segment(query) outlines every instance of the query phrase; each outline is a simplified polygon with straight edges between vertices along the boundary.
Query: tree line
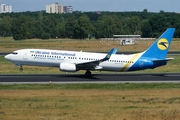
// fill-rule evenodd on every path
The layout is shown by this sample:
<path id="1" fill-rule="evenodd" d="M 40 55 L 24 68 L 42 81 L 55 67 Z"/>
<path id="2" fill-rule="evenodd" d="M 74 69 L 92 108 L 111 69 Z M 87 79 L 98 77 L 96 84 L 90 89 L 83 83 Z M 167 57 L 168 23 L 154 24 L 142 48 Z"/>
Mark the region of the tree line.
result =
<path id="1" fill-rule="evenodd" d="M 157 37 L 164 32 L 167 28 L 172 27 L 176 28 L 176 31 L 174 37 L 179 38 L 180 36 L 180 14 L 176 13 L 166 13 L 168 12 L 153 13 L 145 11 L 141 12 L 100 12 L 102 13 L 96 12 L 84 12 L 86 13 L 75 12 L 67 14 L 48 14 L 43 11 L 37 12 L 32 12 L 12 13 L 0 14 L 0 36 L 3 37 L 12 36 L 16 40 L 20 40 L 36 38 L 44 39 L 55 38 L 62 38 L 81 39 L 85 39 L 93 37 L 97 38 L 111 38 L 114 34 L 125 35 L 140 35 L 143 37 L 149 38 L 153 37 Z"/>

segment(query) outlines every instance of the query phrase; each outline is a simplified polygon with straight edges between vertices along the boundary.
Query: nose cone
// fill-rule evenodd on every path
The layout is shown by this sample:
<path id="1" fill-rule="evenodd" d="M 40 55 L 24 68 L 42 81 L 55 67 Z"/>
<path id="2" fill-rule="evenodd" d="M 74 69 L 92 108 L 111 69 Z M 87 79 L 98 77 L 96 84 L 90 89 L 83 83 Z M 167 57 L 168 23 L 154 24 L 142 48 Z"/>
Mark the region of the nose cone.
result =
<path id="1" fill-rule="evenodd" d="M 6 60 L 11 60 L 11 55 L 9 54 L 4 57 Z"/>

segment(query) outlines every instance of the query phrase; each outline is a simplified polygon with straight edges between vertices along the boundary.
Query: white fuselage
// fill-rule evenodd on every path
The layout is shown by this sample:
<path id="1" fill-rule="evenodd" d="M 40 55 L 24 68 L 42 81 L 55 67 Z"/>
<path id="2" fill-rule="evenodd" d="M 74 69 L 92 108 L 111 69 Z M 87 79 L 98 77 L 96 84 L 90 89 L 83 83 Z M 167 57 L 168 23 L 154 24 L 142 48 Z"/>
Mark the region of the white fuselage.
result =
<path id="1" fill-rule="evenodd" d="M 76 65 L 84 63 L 88 63 L 90 62 L 99 60 L 105 57 L 106 55 L 107 54 L 99 53 L 82 52 L 72 51 L 53 50 L 41 49 L 21 49 L 23 50 L 19 50 L 15 51 L 12 53 L 5 56 L 6 59 L 14 63 L 15 65 L 20 66 L 25 65 L 40 66 L 55 67 L 59 67 L 61 63 L 71 63 Z M 95 70 L 99 70 L 118 71 L 126 71 L 140 58 L 143 53 L 137 53 L 139 54 L 125 55 L 121 55 L 113 54 L 110 59 L 103 62 L 101 62 L 97 65 L 93 66 L 94 67 L 90 69 L 90 68 L 86 66 L 81 68 L 81 70 L 88 70 L 86 69 Z"/>

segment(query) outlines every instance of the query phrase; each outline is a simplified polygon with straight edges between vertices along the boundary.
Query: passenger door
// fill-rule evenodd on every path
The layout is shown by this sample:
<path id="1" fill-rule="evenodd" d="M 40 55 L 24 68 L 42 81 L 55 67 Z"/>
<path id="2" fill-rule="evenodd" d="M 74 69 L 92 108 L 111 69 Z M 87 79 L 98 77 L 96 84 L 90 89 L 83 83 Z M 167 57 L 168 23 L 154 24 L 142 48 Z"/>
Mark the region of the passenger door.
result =
<path id="1" fill-rule="evenodd" d="M 26 50 L 23 55 L 23 59 L 26 60 L 28 59 L 28 54 Z"/>

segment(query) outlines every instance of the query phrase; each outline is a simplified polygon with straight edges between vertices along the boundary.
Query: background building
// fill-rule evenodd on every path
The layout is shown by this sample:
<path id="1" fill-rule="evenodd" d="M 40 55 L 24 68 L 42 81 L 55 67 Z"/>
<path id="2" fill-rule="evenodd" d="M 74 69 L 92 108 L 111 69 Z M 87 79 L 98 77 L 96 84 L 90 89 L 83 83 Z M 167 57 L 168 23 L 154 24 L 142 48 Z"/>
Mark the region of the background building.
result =
<path id="1" fill-rule="evenodd" d="M 12 6 L 11 6 L 4 4 L 0 4 L 0 13 L 11 13 L 12 11 Z"/>
<path id="2" fill-rule="evenodd" d="M 60 5 L 57 3 L 55 3 L 51 5 L 46 5 L 46 13 L 58 13 L 56 14 L 63 13 L 72 13 L 73 11 L 73 7 L 71 6 L 66 6 Z"/>
<path id="3" fill-rule="evenodd" d="M 63 7 L 64 9 L 64 13 L 72 13 L 73 11 L 73 7 L 71 6 L 65 6 Z"/>

